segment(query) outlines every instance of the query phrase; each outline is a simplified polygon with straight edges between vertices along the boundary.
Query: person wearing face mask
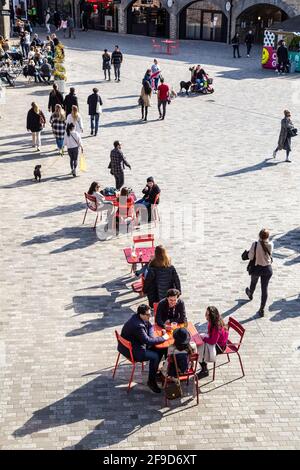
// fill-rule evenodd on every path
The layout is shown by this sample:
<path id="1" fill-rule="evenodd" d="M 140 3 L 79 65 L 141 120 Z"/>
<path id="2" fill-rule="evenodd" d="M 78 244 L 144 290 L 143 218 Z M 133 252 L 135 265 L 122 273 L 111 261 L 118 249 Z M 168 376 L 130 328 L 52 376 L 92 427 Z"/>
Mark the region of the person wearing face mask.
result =
<path id="1" fill-rule="evenodd" d="M 169 289 L 167 292 L 167 297 L 161 300 L 158 304 L 156 316 L 156 324 L 167 330 L 171 322 L 175 322 L 181 324 L 187 324 L 187 320 L 184 301 L 179 298 L 180 294 L 179 290 L 175 289 Z"/>

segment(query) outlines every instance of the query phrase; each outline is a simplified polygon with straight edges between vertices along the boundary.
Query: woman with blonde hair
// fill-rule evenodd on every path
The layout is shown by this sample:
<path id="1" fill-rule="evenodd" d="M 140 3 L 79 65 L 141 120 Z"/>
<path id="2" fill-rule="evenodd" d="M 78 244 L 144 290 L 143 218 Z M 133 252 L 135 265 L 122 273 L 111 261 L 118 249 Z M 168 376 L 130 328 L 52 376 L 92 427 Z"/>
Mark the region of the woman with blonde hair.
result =
<path id="1" fill-rule="evenodd" d="M 57 147 L 61 156 L 63 156 L 64 140 L 66 125 L 66 119 L 64 110 L 63 110 L 61 105 L 57 104 L 55 106 L 55 110 L 51 116 L 50 118 L 50 122 L 52 129 L 53 134 L 56 140 Z"/>
<path id="2" fill-rule="evenodd" d="M 161 244 L 155 247 L 155 253 L 153 259 L 149 262 L 147 275 L 146 276 L 144 286 L 144 293 L 147 295 L 150 306 L 153 307 L 153 303 L 158 302 L 167 296 L 167 292 L 169 289 L 176 288 L 181 294 L 181 286 L 179 277 L 175 268 L 172 264 L 166 250 Z"/>
<path id="3" fill-rule="evenodd" d="M 271 264 L 272 262 L 273 243 L 269 240 L 270 232 L 264 227 L 259 233 L 259 241 L 253 242 L 249 252 L 249 260 L 254 260 L 254 268 L 251 274 L 251 281 L 250 288 L 247 287 L 245 291 L 249 299 L 251 301 L 259 278 L 261 279 L 261 303 L 259 311 L 260 317 L 264 316 L 264 310 L 268 295 L 268 285 L 273 273 Z"/>
<path id="4" fill-rule="evenodd" d="M 74 126 L 75 127 L 75 131 L 81 134 L 82 132 L 83 134 L 83 128 L 82 119 L 79 113 L 78 108 L 76 105 L 72 105 L 72 109 L 71 114 L 70 113 L 67 117 L 66 123 L 67 125 L 72 123 Z"/>
<path id="5" fill-rule="evenodd" d="M 36 147 L 36 151 L 40 151 L 41 143 L 41 130 L 44 128 L 46 121 L 45 117 L 43 113 L 35 102 L 32 102 L 31 107 L 27 114 L 27 132 L 31 131 L 32 135 L 32 147 Z"/>

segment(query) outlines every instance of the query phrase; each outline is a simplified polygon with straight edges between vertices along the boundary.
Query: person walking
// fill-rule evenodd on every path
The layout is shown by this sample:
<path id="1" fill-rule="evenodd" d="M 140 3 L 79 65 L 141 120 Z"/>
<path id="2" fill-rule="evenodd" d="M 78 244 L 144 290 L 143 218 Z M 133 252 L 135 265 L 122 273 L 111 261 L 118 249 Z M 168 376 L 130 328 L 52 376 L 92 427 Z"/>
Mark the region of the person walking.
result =
<path id="1" fill-rule="evenodd" d="M 51 16 L 50 13 L 50 9 L 47 9 L 45 17 L 45 23 L 46 31 L 47 33 L 51 33 L 50 26 L 50 20 Z"/>
<path id="2" fill-rule="evenodd" d="M 114 145 L 114 149 L 110 152 L 110 162 L 108 168 L 110 169 L 110 173 L 115 177 L 115 181 L 116 189 L 119 190 L 124 184 L 124 169 L 126 165 L 131 171 L 131 167 L 130 165 L 124 156 L 121 150 L 121 145 L 122 145 L 120 141 L 116 140 L 113 145 Z"/>
<path id="3" fill-rule="evenodd" d="M 273 273 L 271 264 L 272 264 L 273 243 L 269 240 L 270 232 L 264 227 L 259 233 L 259 240 L 253 243 L 249 251 L 249 260 L 255 260 L 255 264 L 254 269 L 251 275 L 251 282 L 250 287 L 245 289 L 246 294 L 251 301 L 259 278 L 261 279 L 261 304 L 259 310 L 259 314 L 262 318 L 264 315 L 264 311 L 268 296 L 268 285 Z"/>
<path id="4" fill-rule="evenodd" d="M 77 176 L 76 171 L 78 159 L 79 148 L 81 148 L 82 153 L 83 152 L 83 148 L 81 139 L 80 135 L 75 129 L 75 127 L 73 123 L 71 123 L 67 125 L 66 132 L 64 137 L 64 141 L 67 148 L 70 159 L 71 174 L 75 177 Z"/>
<path id="5" fill-rule="evenodd" d="M 63 95 L 58 91 L 58 87 L 56 83 L 54 83 L 53 86 L 53 88 L 49 94 L 48 105 L 48 111 L 54 113 L 56 105 L 58 104 L 62 106 L 63 106 L 63 100 L 64 102 Z"/>
<path id="6" fill-rule="evenodd" d="M 239 35 L 237 32 L 232 39 L 231 43 L 233 47 L 233 58 L 236 58 L 236 52 L 238 56 L 238 58 L 242 57 L 240 55 L 239 46 L 240 42 Z"/>
<path id="7" fill-rule="evenodd" d="M 28 31 L 24 31 L 21 35 L 20 39 L 20 43 L 22 50 L 23 56 L 26 60 L 28 57 L 31 41 L 30 34 Z"/>
<path id="8" fill-rule="evenodd" d="M 78 111 L 78 107 L 74 105 L 73 104 L 71 113 L 67 116 L 66 123 L 67 125 L 71 123 L 74 125 L 76 132 L 80 133 L 79 134 L 83 133 L 83 126 L 82 119 Z"/>
<path id="9" fill-rule="evenodd" d="M 63 105 L 67 116 L 72 112 L 72 105 L 77 106 L 77 107 L 79 111 L 78 101 L 77 97 L 75 93 L 75 88 L 71 87 L 70 89 L 70 93 L 65 97 Z"/>
<path id="10" fill-rule="evenodd" d="M 278 150 L 283 150 L 283 148 L 286 152 L 286 160 L 284 161 L 291 163 L 291 161 L 289 157 L 289 155 L 291 151 L 291 137 L 295 135 L 296 135 L 296 130 L 291 120 L 291 115 L 290 111 L 286 110 L 284 110 L 284 117 L 281 121 L 281 128 L 277 147 L 274 151 L 273 154 L 273 158 L 276 158 L 276 153 L 277 155 Z"/>
<path id="11" fill-rule="evenodd" d="M 65 113 L 60 104 L 56 104 L 54 113 L 52 114 L 50 118 L 50 122 L 52 129 L 53 134 L 56 140 L 57 147 L 61 156 L 63 156 L 64 140 L 66 125 L 66 120 Z"/>
<path id="12" fill-rule="evenodd" d="M 282 40 L 278 43 L 280 44 L 277 50 L 277 60 L 278 62 L 277 69 L 279 73 L 279 74 L 284 73 L 287 71 L 289 61 L 288 54 L 288 50 L 283 40 Z"/>
<path id="13" fill-rule="evenodd" d="M 111 81 L 111 57 L 107 49 L 104 49 L 104 52 L 102 56 L 102 68 L 104 72 L 104 79 L 106 80 L 108 74 L 108 81 Z"/>
<path id="14" fill-rule="evenodd" d="M 245 42 L 247 50 L 247 57 L 250 57 L 250 54 L 254 40 L 254 36 L 251 29 L 245 36 Z"/>
<path id="15" fill-rule="evenodd" d="M 112 63 L 114 67 L 115 81 L 121 82 L 120 81 L 120 72 L 121 64 L 123 60 L 123 56 L 120 50 L 118 45 L 116 45 L 111 57 L 111 63 Z"/>
<path id="16" fill-rule="evenodd" d="M 141 119 L 144 121 L 147 121 L 148 111 L 148 109 L 151 105 L 151 99 L 152 89 L 150 84 L 149 81 L 145 80 L 144 79 L 143 83 L 140 96 L 141 96 L 141 109 L 142 115 Z"/>
<path id="17" fill-rule="evenodd" d="M 75 25 L 73 17 L 70 15 L 68 15 L 67 20 L 67 25 L 69 32 L 69 39 L 71 39 L 73 37 L 74 40 L 76 38 L 75 33 Z"/>
<path id="18" fill-rule="evenodd" d="M 102 111 L 101 107 L 103 103 L 102 102 L 101 96 L 99 95 L 99 91 L 97 88 L 93 88 L 93 92 L 92 94 L 88 96 L 87 103 L 89 107 L 89 112 L 91 127 L 91 135 L 95 135 L 96 136 L 98 132 L 100 115 Z"/>
<path id="19" fill-rule="evenodd" d="M 158 103 L 159 119 L 163 120 L 165 119 L 166 111 L 166 106 L 170 99 L 169 92 L 169 87 L 168 85 L 164 83 L 164 79 L 165 78 L 161 77 L 161 83 L 158 87 L 158 93 L 157 95 L 158 99 Z M 161 111 L 161 105 L 163 109 L 162 113 Z"/>
<path id="20" fill-rule="evenodd" d="M 43 113 L 35 102 L 32 101 L 31 108 L 28 112 L 27 117 L 27 132 L 31 131 L 32 135 L 32 147 L 36 147 L 36 151 L 40 151 L 41 147 L 41 130 L 45 127 L 46 121 L 45 117 Z"/>

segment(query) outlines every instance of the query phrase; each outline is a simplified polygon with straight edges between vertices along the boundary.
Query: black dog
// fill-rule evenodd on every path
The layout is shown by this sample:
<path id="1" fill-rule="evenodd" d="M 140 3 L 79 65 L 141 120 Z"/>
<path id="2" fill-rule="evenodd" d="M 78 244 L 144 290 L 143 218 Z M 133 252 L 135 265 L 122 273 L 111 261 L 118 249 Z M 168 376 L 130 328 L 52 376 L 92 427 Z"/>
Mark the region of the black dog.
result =
<path id="1" fill-rule="evenodd" d="M 33 172 L 36 181 L 38 180 L 40 183 L 41 179 L 41 173 L 40 168 L 41 170 L 41 165 L 36 165 L 34 170 L 34 174 Z"/>
<path id="2" fill-rule="evenodd" d="M 186 81 L 181 81 L 180 84 L 180 91 L 181 93 L 182 89 L 185 89 L 186 93 L 186 95 L 190 94 L 188 92 L 191 85 L 192 84 L 191 81 L 185 82 Z"/>

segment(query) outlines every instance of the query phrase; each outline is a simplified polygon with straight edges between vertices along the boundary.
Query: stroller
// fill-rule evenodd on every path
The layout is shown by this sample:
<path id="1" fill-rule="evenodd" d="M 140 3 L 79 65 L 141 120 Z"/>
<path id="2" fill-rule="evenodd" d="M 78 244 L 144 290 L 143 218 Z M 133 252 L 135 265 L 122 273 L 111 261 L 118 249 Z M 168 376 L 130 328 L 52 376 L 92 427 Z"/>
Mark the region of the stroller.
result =
<path id="1" fill-rule="evenodd" d="M 202 79 L 196 79 L 195 73 L 196 69 L 196 66 L 195 66 L 188 68 L 191 73 L 191 92 L 193 93 L 206 94 L 211 94 L 214 92 L 214 88 L 212 87 L 213 81 L 213 79 L 209 77 L 208 78 L 208 74 L 202 75 Z"/>

